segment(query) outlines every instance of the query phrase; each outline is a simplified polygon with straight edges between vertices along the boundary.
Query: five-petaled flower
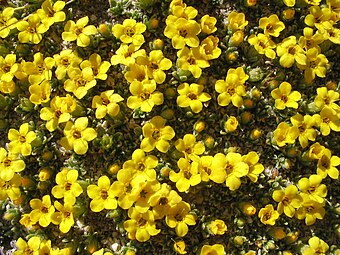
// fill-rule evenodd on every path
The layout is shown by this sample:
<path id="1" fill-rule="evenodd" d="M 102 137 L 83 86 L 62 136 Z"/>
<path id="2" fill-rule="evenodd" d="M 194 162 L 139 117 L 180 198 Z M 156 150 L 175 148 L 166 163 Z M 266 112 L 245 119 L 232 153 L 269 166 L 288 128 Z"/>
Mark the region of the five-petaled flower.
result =
<path id="1" fill-rule="evenodd" d="M 36 139 L 36 135 L 34 131 L 30 131 L 30 128 L 29 123 L 25 123 L 20 126 L 19 131 L 14 129 L 10 129 L 8 133 L 8 138 L 10 142 L 8 146 L 9 152 L 14 153 L 19 153 L 23 155 L 23 156 L 27 156 L 31 154 L 32 150 L 32 146 L 31 143 Z"/>

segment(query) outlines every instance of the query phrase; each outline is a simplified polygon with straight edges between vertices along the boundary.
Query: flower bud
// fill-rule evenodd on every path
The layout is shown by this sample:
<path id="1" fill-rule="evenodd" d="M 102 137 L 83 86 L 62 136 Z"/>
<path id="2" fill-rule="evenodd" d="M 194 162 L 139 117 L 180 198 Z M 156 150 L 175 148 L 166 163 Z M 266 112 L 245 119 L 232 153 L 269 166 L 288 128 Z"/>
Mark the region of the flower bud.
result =
<path id="1" fill-rule="evenodd" d="M 237 129 L 238 125 L 238 121 L 235 116 L 230 116 L 226 122 L 224 124 L 224 128 L 226 132 L 233 132 Z"/>
<path id="2" fill-rule="evenodd" d="M 291 232 L 287 234 L 285 240 L 286 244 L 291 244 L 295 242 L 298 238 L 299 232 L 295 231 L 297 232 Z"/>
<path id="3" fill-rule="evenodd" d="M 163 167 L 160 169 L 160 173 L 162 177 L 168 177 L 171 170 L 169 167 Z"/>
<path id="4" fill-rule="evenodd" d="M 242 30 L 239 30 L 235 31 L 229 39 L 228 44 L 228 46 L 232 47 L 236 47 L 240 45 L 243 42 L 244 38 L 244 32 Z"/>
<path id="5" fill-rule="evenodd" d="M 39 181 L 46 181 L 50 179 L 51 175 L 51 170 L 48 168 L 46 167 L 44 167 L 39 170 L 38 178 L 39 176 Z"/>
<path id="6" fill-rule="evenodd" d="M 204 142 L 205 145 L 208 149 L 212 149 L 214 147 L 215 143 L 215 141 L 213 137 L 208 135 L 208 136 L 205 137 Z"/>
<path id="7" fill-rule="evenodd" d="M 159 20 L 156 18 L 151 18 L 149 21 L 149 27 L 152 29 L 156 29 L 159 25 Z"/>
<path id="8" fill-rule="evenodd" d="M 256 99 L 260 99 L 261 95 L 261 91 L 258 89 L 256 88 L 252 90 L 251 93 L 252 98 Z"/>
<path id="9" fill-rule="evenodd" d="M 228 63 L 232 63 L 236 61 L 239 55 L 237 51 L 233 51 L 231 52 L 227 52 L 226 57 L 226 59 Z"/>
<path id="10" fill-rule="evenodd" d="M 44 161 L 48 161 L 52 159 L 53 157 L 53 153 L 50 151 L 44 151 L 42 154 L 42 158 Z"/>
<path id="11" fill-rule="evenodd" d="M 268 232 L 271 237 L 277 240 L 280 240 L 286 237 L 286 233 L 284 232 L 283 228 L 279 227 L 274 227 L 272 228 L 271 228 Z"/>
<path id="12" fill-rule="evenodd" d="M 111 35 L 111 32 L 107 24 L 105 24 L 103 23 L 99 25 L 98 30 L 104 37 L 107 37 Z"/>
<path id="13" fill-rule="evenodd" d="M 106 134 L 104 135 L 103 136 L 100 143 L 102 148 L 105 150 L 110 149 L 113 143 L 112 137 Z"/>
<path id="14" fill-rule="evenodd" d="M 206 125 L 204 121 L 197 121 L 194 125 L 194 130 L 199 133 L 203 131 L 205 129 Z"/>
<path id="15" fill-rule="evenodd" d="M 257 0 L 247 0 L 245 1 L 247 6 L 250 7 L 252 7 L 256 5 L 257 4 Z"/>
<path id="16" fill-rule="evenodd" d="M 251 216 L 255 214 L 256 213 L 256 209 L 251 203 L 247 202 L 244 203 L 244 202 L 240 204 L 240 206 L 242 210 L 243 213 L 249 216 Z"/>
<path id="17" fill-rule="evenodd" d="M 238 246 L 242 246 L 245 240 L 245 237 L 243 236 L 235 236 L 233 240 L 234 244 Z"/>
<path id="18" fill-rule="evenodd" d="M 287 21 L 292 20 L 294 18 L 295 14 L 295 10 L 291 8 L 290 8 L 283 10 L 282 15 L 284 20 Z"/>
<path id="19" fill-rule="evenodd" d="M 152 41 L 151 48 L 153 50 L 163 50 L 164 46 L 164 41 L 161 39 L 156 39 Z"/>
<path id="20" fill-rule="evenodd" d="M 161 116 L 165 119 L 170 120 L 174 118 L 174 111 L 171 109 L 164 109 L 166 110 L 162 111 Z"/>
<path id="21" fill-rule="evenodd" d="M 248 109 L 250 109 L 254 108 L 255 104 L 255 103 L 252 99 L 248 98 L 245 98 L 243 101 L 243 106 Z"/>
<path id="22" fill-rule="evenodd" d="M 337 84 L 333 81 L 328 81 L 326 84 L 327 89 L 330 90 L 336 90 L 337 88 Z"/>
<path id="23" fill-rule="evenodd" d="M 95 237 L 91 236 L 89 236 L 86 240 L 86 250 L 91 254 L 98 250 L 99 246 L 98 242 Z"/>
<path id="24" fill-rule="evenodd" d="M 110 165 L 108 169 L 108 171 L 109 173 L 115 175 L 113 174 L 117 174 L 120 169 L 120 166 L 118 164 L 114 163 L 115 164 Z"/>
<path id="25" fill-rule="evenodd" d="M 214 235 L 223 235 L 227 230 L 227 226 L 223 220 L 217 219 L 209 223 L 208 228 L 209 233 L 210 233 Z"/>
<path id="26" fill-rule="evenodd" d="M 167 99 L 171 99 L 175 97 L 176 95 L 176 90 L 173 88 L 168 88 L 166 89 L 164 94 Z"/>
<path id="27" fill-rule="evenodd" d="M 241 123 L 243 124 L 247 124 L 253 120 L 253 116 L 252 113 L 248 112 L 250 111 L 246 111 L 242 113 L 241 112 L 240 118 L 241 116 Z"/>
<path id="28" fill-rule="evenodd" d="M 24 97 L 22 99 L 21 97 L 20 103 L 20 107 L 23 111 L 28 112 L 29 112 L 33 111 L 34 107 L 34 104 L 28 99 Z"/>

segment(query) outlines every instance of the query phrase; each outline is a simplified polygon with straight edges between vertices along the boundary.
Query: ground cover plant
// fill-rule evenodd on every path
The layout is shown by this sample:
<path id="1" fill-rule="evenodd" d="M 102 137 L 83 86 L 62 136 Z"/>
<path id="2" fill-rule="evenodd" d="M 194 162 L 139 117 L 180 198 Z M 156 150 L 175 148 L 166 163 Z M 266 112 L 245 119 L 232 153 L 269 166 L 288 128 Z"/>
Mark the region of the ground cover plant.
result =
<path id="1" fill-rule="evenodd" d="M 199 0 L 120 0 L 114 1 L 62 0 L 1 0 L 0 8 L 0 254 L 128 254 L 195 254 L 199 255 L 246 254 L 340 254 L 340 214 L 339 155 L 340 108 L 339 104 L 340 0 Z"/>

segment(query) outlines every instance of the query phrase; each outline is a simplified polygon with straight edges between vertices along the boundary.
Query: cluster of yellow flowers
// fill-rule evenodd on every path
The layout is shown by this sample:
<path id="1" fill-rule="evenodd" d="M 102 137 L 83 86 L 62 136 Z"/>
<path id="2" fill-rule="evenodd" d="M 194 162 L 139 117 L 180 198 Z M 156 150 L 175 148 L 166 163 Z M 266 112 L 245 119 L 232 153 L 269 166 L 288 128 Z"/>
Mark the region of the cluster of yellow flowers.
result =
<path id="1" fill-rule="evenodd" d="M 64 48 L 55 54 L 31 51 L 31 56 L 26 58 L 12 52 L 0 57 L 0 92 L 8 97 L 25 96 L 30 107 L 38 114 L 37 123 L 25 119 L 17 128 L 10 127 L 7 134 L 8 142 L 4 148 L 0 147 L 0 199 L 21 207 L 19 223 L 31 234 L 27 239 L 17 238 L 15 254 L 44 254 L 65 255 L 77 253 L 76 247 L 55 248 L 41 231 L 53 229 L 62 237 L 73 232 L 85 212 L 101 216 L 103 212 L 122 214 L 120 230 L 129 240 L 144 243 L 156 236 L 171 232 L 175 237 L 172 249 L 178 254 L 187 254 L 186 245 L 191 229 L 202 227 L 208 236 L 224 236 L 229 231 L 229 223 L 221 218 L 208 216 L 199 218 L 198 207 L 185 198 L 200 185 L 227 187 L 227 191 L 234 195 L 246 185 L 252 185 L 266 174 L 266 163 L 260 160 L 264 152 L 248 147 L 245 152 L 235 147 L 210 149 L 214 147 L 214 137 L 199 135 L 205 128 L 205 120 L 213 117 L 208 108 L 212 105 L 226 116 L 221 129 L 213 127 L 207 133 L 212 134 L 217 130 L 228 138 L 245 130 L 239 124 L 249 123 L 253 117 L 251 112 L 261 95 L 257 87 L 250 88 L 249 83 L 256 82 L 253 73 L 236 61 L 238 57 L 233 49 L 241 49 L 242 42 L 285 70 L 296 67 L 304 76 L 306 86 L 310 86 L 318 78 L 325 78 L 330 66 L 324 43 L 340 44 L 339 20 L 340 5 L 338 0 L 326 0 L 326 5 L 320 5 L 321 0 L 303 1 L 310 6 L 304 21 L 303 35 L 293 35 L 280 39 L 287 26 L 275 13 L 258 19 L 258 27 L 249 36 L 245 34 L 248 24 L 245 13 L 233 11 L 229 13 L 225 26 L 227 42 L 221 42 L 218 36 L 217 19 L 207 14 L 199 14 L 197 9 L 179 0 L 170 0 L 163 33 L 170 46 L 166 52 L 163 39 L 157 38 L 150 44 L 146 44 L 147 25 L 131 17 L 111 26 L 102 23 L 98 28 L 90 24 L 87 16 L 68 21 L 64 9 L 68 4 L 64 1 L 45 0 L 36 11 L 19 20 L 14 15 L 20 8 L 6 7 L 0 13 L 0 37 L 4 39 L 14 35 L 21 44 L 38 45 L 57 22 L 64 25 L 61 35 Z M 276 187 L 262 203 L 258 213 L 254 201 L 238 201 L 240 210 L 249 221 L 267 227 L 271 236 L 278 240 L 289 237 L 284 228 L 275 226 L 283 214 L 292 219 L 304 220 L 307 227 L 325 218 L 328 189 L 324 182 L 328 176 L 333 180 L 338 180 L 340 159 L 318 139 L 340 131 L 340 117 L 339 94 L 332 84 L 316 88 L 316 95 L 306 104 L 305 96 L 292 81 L 278 79 L 266 100 L 272 113 L 280 117 L 268 133 L 266 143 L 289 156 L 300 153 L 302 162 L 316 165 L 316 169 Z M 122 157 L 105 173 L 90 175 L 84 181 L 80 166 L 72 165 L 72 160 L 78 161 L 102 152 L 93 148 L 111 134 L 106 126 L 133 115 L 145 114 L 134 132 L 139 136 L 129 155 L 122 147 Z M 21 175 L 37 157 L 52 159 L 51 155 L 36 155 L 51 144 L 66 160 L 57 167 L 41 167 L 32 179 Z M 193 133 L 181 129 L 181 119 L 177 124 L 159 108 L 175 97 L 175 103 L 197 119 Z M 104 57 L 99 51 L 91 52 L 85 57 L 79 53 L 91 46 L 97 34 L 104 35 L 115 43 L 116 48 Z M 233 66 L 225 70 L 223 78 L 207 80 L 208 71 L 214 61 L 219 60 L 224 48 L 228 48 L 224 57 Z M 225 255 L 226 243 L 221 239 L 205 242 L 194 251 L 201 255 Z M 329 245 L 315 235 L 299 251 L 302 255 L 325 254 L 329 249 Z M 110 68 L 122 73 L 127 89 L 109 83 Z M 295 0 L 282 0 L 287 7 L 283 16 L 289 21 L 294 15 Z M 27 196 L 33 178 L 37 180 L 41 197 Z M 87 249 L 93 255 L 114 254 L 98 247 Z M 262 134 L 261 128 L 252 130 L 249 136 L 255 143 Z M 244 243 L 245 237 L 237 236 L 233 239 L 236 246 Z M 132 245 L 119 254 L 136 254 Z M 249 0 L 246 5 L 251 9 L 257 2 Z M 247 248 L 242 254 L 258 254 Z M 245 223 L 235 219 L 241 230 Z M 175 56 L 165 55 L 174 50 Z M 303 113 L 306 108 L 311 115 Z M 293 242 L 298 238 L 290 236 Z"/>

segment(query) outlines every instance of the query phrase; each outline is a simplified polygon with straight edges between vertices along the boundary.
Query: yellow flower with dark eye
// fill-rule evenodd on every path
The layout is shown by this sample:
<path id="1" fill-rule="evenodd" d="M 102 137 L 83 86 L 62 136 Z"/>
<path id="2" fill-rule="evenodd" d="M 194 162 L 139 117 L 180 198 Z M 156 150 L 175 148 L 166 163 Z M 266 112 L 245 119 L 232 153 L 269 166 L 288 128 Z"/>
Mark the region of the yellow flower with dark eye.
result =
<path id="1" fill-rule="evenodd" d="M 10 142 L 8 146 L 9 152 L 14 153 L 19 153 L 23 155 L 23 156 L 27 156 L 31 154 L 32 150 L 32 148 L 31 143 L 36 139 L 36 135 L 34 131 L 30 131 L 29 123 L 25 123 L 20 126 L 19 131 L 14 129 L 10 129 L 8 133 L 8 138 Z"/>
<path id="2" fill-rule="evenodd" d="M 37 13 L 41 19 L 44 24 L 48 27 L 49 27 L 55 23 L 64 21 L 66 18 L 66 14 L 62 11 L 64 8 L 66 3 L 63 1 L 57 1 L 52 4 L 51 0 L 46 0 L 41 4 L 41 8 L 37 10 Z"/>
<path id="3" fill-rule="evenodd" d="M 170 59 L 166 58 L 163 56 L 163 52 L 160 50 L 152 50 L 149 54 L 148 58 L 147 56 L 141 56 L 137 57 L 136 62 L 138 64 L 147 66 L 148 77 L 152 78 L 159 84 L 163 83 L 165 81 L 166 75 L 164 71 L 170 69 L 172 65 L 172 63 Z"/>
<path id="4" fill-rule="evenodd" d="M 277 211 L 281 214 L 284 212 L 286 216 L 290 217 L 291 218 L 295 215 L 295 210 L 301 206 L 302 201 L 302 197 L 298 194 L 298 190 L 296 186 L 294 185 L 290 185 L 283 190 L 275 190 L 272 195 L 273 199 L 278 203 Z"/>
<path id="5" fill-rule="evenodd" d="M 56 176 L 56 185 L 53 187 L 51 192 L 54 197 L 60 199 L 60 198 L 64 198 L 64 203 L 68 203 L 73 205 L 75 203 L 76 199 L 83 191 L 82 187 L 80 185 L 77 181 L 78 177 L 78 171 L 73 169 L 63 168 Z"/>
<path id="6" fill-rule="evenodd" d="M 118 49 L 117 48 L 116 54 L 111 57 L 111 64 L 114 65 L 121 64 L 126 66 L 130 66 L 130 65 L 135 63 L 137 57 L 142 56 L 146 56 L 145 50 L 143 49 L 139 49 L 140 47 L 133 44 L 126 44 L 122 43 Z"/>
<path id="7" fill-rule="evenodd" d="M 90 36 L 96 34 L 97 30 L 95 26 L 91 25 L 85 26 L 89 23 L 89 19 L 87 16 L 80 18 L 76 23 L 72 20 L 68 20 L 64 28 L 64 32 L 62 34 L 62 39 L 66 41 L 76 41 L 78 46 L 81 47 L 86 47 L 90 44 L 91 38 L 90 40 Z"/>
<path id="8" fill-rule="evenodd" d="M 97 132 L 92 128 L 87 127 L 88 125 L 88 118 L 86 117 L 80 117 L 73 123 L 70 121 L 67 122 L 63 132 L 64 132 L 65 137 L 61 138 L 60 142 L 63 147 L 68 150 L 72 150 L 73 149 L 76 154 L 82 155 L 86 153 L 88 149 L 88 142 L 91 141 L 97 137 Z"/>
<path id="9" fill-rule="evenodd" d="M 5 58 L 4 59 L 1 55 L 0 58 L 0 81 L 4 82 L 8 82 L 7 83 L 12 81 L 15 75 L 19 68 L 19 64 L 17 63 L 16 62 L 16 55 L 14 54 L 7 54 Z"/>
<path id="10" fill-rule="evenodd" d="M 202 72 L 202 68 L 206 68 L 210 66 L 209 62 L 201 54 L 201 48 L 199 47 L 191 48 L 185 47 L 183 48 L 177 52 L 177 64 L 178 68 L 185 70 L 189 70 L 193 76 L 194 78 L 198 78 L 201 76 Z"/>
<path id="11" fill-rule="evenodd" d="M 186 4 L 182 3 L 178 5 L 174 5 L 172 0 L 172 4 L 171 2 L 170 7 L 171 13 L 174 15 L 168 15 L 166 21 L 166 23 L 167 25 L 174 22 L 179 18 L 183 18 L 188 20 L 192 20 L 197 16 L 198 12 L 198 10 L 191 6 L 187 6 Z"/>
<path id="12" fill-rule="evenodd" d="M 237 128 L 239 123 L 236 117 L 234 116 L 230 116 L 226 122 L 225 121 L 224 127 L 226 132 L 234 132 Z"/>
<path id="13" fill-rule="evenodd" d="M 15 28 L 15 24 L 17 21 L 17 19 L 13 17 L 12 17 L 14 13 L 14 8 L 10 7 L 6 7 L 8 8 L 4 8 L 0 14 L 0 36 L 1 38 L 5 38 L 9 35 L 10 31 L 10 30 Z"/>
<path id="14" fill-rule="evenodd" d="M 37 105 L 44 103 L 46 103 L 50 101 L 51 87 L 50 82 L 46 80 L 40 84 L 36 84 L 29 86 L 29 91 L 31 94 L 29 100 L 33 103 Z"/>
<path id="15" fill-rule="evenodd" d="M 279 87 L 271 91 L 271 95 L 275 101 L 275 108 L 281 110 L 286 109 L 284 108 L 288 107 L 296 109 L 298 108 L 298 103 L 297 103 L 301 98 L 301 94 L 297 91 L 291 91 L 292 87 L 290 83 L 286 82 L 282 82 Z"/>
<path id="16" fill-rule="evenodd" d="M 56 70 L 55 71 L 56 79 L 61 80 L 65 77 L 67 72 L 72 68 L 76 68 L 82 61 L 82 59 L 75 54 L 72 50 L 69 49 L 61 51 L 59 54 L 55 54 L 53 57 L 55 61 Z"/>
<path id="17" fill-rule="evenodd" d="M 312 116 L 308 115 L 305 115 L 297 114 L 293 116 L 290 119 L 293 125 L 297 127 L 299 132 L 299 137 L 298 137 L 300 145 L 303 148 L 307 147 L 309 139 L 311 141 L 315 141 L 316 137 L 317 134 L 315 129 L 314 128 L 315 124 L 315 120 Z"/>
<path id="18" fill-rule="evenodd" d="M 94 78 L 102 80 L 106 80 L 107 78 L 107 74 L 106 74 L 111 65 L 108 61 L 102 61 L 100 54 L 94 53 L 89 57 L 89 60 L 84 60 L 80 65 L 80 67 L 83 71 L 85 68 L 89 68 L 92 69 L 92 72 L 94 76 Z"/>
<path id="19" fill-rule="evenodd" d="M 203 40 L 200 45 L 200 53 L 202 57 L 206 60 L 209 60 L 216 59 L 220 56 L 222 51 L 221 50 L 219 47 L 218 49 L 219 41 L 218 37 L 212 36 L 210 35 Z"/>
<path id="20" fill-rule="evenodd" d="M 79 99 L 81 99 L 88 93 L 86 92 L 97 84 L 97 82 L 94 77 L 92 70 L 93 69 L 87 68 L 83 69 L 85 70 L 81 70 L 78 68 L 72 68 L 66 73 L 68 73 L 69 79 L 67 79 L 64 83 L 64 88 L 67 92 L 71 92 Z"/>
<path id="21" fill-rule="evenodd" d="M 291 126 L 285 122 L 281 122 L 277 127 L 274 132 L 273 135 L 273 140 L 274 140 L 276 145 L 280 147 L 284 146 L 287 144 L 292 144 L 296 141 L 295 140 L 299 135 L 299 131 L 297 126 Z"/>
<path id="22" fill-rule="evenodd" d="M 30 84 L 40 84 L 42 81 L 47 80 L 51 80 L 52 76 L 52 70 L 50 70 L 54 67 L 55 63 L 55 62 L 53 58 L 49 57 L 44 58 L 42 53 L 39 52 L 34 54 L 33 58 L 34 58 L 33 62 L 23 62 L 22 65 L 23 71 L 28 75 L 29 75 L 28 79 Z"/>
<path id="23" fill-rule="evenodd" d="M 40 226 L 45 227 L 47 227 L 51 222 L 51 217 L 55 210 L 54 206 L 51 204 L 51 200 L 49 195 L 44 195 L 41 200 L 36 198 L 31 200 L 30 201 L 30 205 L 32 209 L 31 213 L 30 214 L 31 220 L 34 222 L 38 222 Z"/>
<path id="24" fill-rule="evenodd" d="M 225 254 L 225 250 L 223 245 L 222 244 L 218 244 L 210 245 L 204 244 L 200 252 L 200 255 L 223 255 Z"/>
<path id="25" fill-rule="evenodd" d="M 210 222 L 208 226 L 208 231 L 214 235 L 223 235 L 227 230 L 227 226 L 223 220 L 217 219 L 215 220 Z"/>
<path id="26" fill-rule="evenodd" d="M 164 35 L 172 41 L 172 46 L 176 49 L 183 49 L 185 45 L 189 46 L 190 47 L 197 47 L 199 44 L 199 38 L 196 36 L 200 33 L 201 29 L 199 24 L 194 20 L 188 20 L 184 18 L 178 18 L 175 22 L 167 24 L 164 31 Z"/>
<path id="27" fill-rule="evenodd" d="M 124 75 L 125 79 L 130 83 L 131 83 L 134 81 L 142 82 L 148 80 L 149 77 L 148 76 L 147 67 L 143 65 L 140 65 L 136 63 L 133 63 L 135 64 L 131 64 L 128 68 L 128 70 Z"/>
<path id="28" fill-rule="evenodd" d="M 245 20 L 245 14 L 243 13 L 238 13 L 234 11 L 232 11 L 228 16 L 228 28 L 233 31 L 242 30 L 248 25 L 248 21 Z"/>
<path id="29" fill-rule="evenodd" d="M 113 117 L 118 115 L 120 110 L 118 103 L 124 100 L 119 94 L 115 93 L 112 93 L 115 91 L 111 90 L 108 90 L 101 93 L 100 96 L 97 95 L 93 97 L 92 102 L 92 108 L 96 108 L 96 110 L 95 114 L 97 119 L 105 118 L 106 114 L 107 114 Z"/>
<path id="30" fill-rule="evenodd" d="M 149 152 L 156 148 L 158 150 L 161 152 L 166 153 L 168 150 L 170 146 L 169 141 L 170 140 L 175 136 L 175 132 L 171 126 L 165 126 L 165 124 L 166 120 L 160 116 L 155 116 L 142 127 L 143 135 L 144 137 L 140 145 L 142 150 L 146 152 Z"/>
<path id="31" fill-rule="evenodd" d="M 321 157 L 318 161 L 317 166 L 317 174 L 321 176 L 322 178 L 326 178 L 328 176 L 327 175 L 333 179 L 338 179 L 339 175 L 339 171 L 337 168 L 340 164 L 340 159 L 338 156 L 332 155 L 331 151 L 329 149 L 325 149 L 322 156 Z"/>
<path id="32" fill-rule="evenodd" d="M 173 248 L 174 246 L 174 251 L 178 254 L 187 254 L 187 251 L 185 250 L 186 246 L 184 241 L 181 240 L 179 241 L 174 242 Z"/>
<path id="33" fill-rule="evenodd" d="M 65 202 L 63 206 L 59 201 L 55 201 L 54 204 L 55 209 L 59 210 L 55 212 L 54 212 L 51 217 L 52 224 L 59 225 L 59 228 L 62 233 L 67 233 L 75 223 L 74 218 L 73 212 L 74 212 L 73 204 Z"/>
<path id="34" fill-rule="evenodd" d="M 302 250 L 302 255 L 316 255 L 314 254 L 326 255 L 329 248 L 328 244 L 321 239 L 316 236 L 314 236 L 310 238 L 308 242 L 309 246 Z"/>
<path id="35" fill-rule="evenodd" d="M 215 27 L 217 21 L 215 17 L 212 17 L 206 14 L 200 19 L 201 31 L 206 34 L 210 34 L 215 32 L 217 30 L 216 25 Z"/>
<path id="36" fill-rule="evenodd" d="M 314 100 L 315 105 L 321 110 L 323 107 L 327 106 L 334 110 L 338 112 L 340 111 L 340 107 L 336 102 L 340 101 L 339 100 L 339 93 L 336 91 L 332 90 L 328 90 L 327 87 L 321 87 L 317 88 L 317 94 Z"/>
<path id="37" fill-rule="evenodd" d="M 5 181 L 0 178 L 0 200 L 5 200 L 8 198 L 13 201 L 14 201 L 20 198 L 22 196 L 21 195 L 20 187 L 22 187 L 22 177 L 18 174 L 14 174 L 13 178 L 11 180 L 7 181 Z"/>
<path id="38" fill-rule="evenodd" d="M 177 236 L 181 237 L 185 236 L 188 232 L 189 228 L 188 229 L 188 225 L 195 225 L 196 223 L 196 217 L 192 214 L 190 213 L 191 209 L 190 204 L 186 202 L 182 201 L 179 202 L 179 203 L 171 207 L 168 212 L 165 219 L 166 224 L 171 228 L 175 228 L 175 229 Z"/>
<path id="39" fill-rule="evenodd" d="M 325 203 L 324 201 L 320 203 L 310 199 L 308 197 L 304 197 L 302 205 L 300 208 L 298 208 L 295 214 L 295 217 L 301 220 L 301 219 L 305 219 L 305 224 L 309 226 L 315 223 L 316 219 L 320 219 L 320 220 L 324 219 L 325 211 L 324 207 Z"/>
<path id="40" fill-rule="evenodd" d="M 144 42 L 144 37 L 142 34 L 146 29 L 146 25 L 142 23 L 136 22 L 136 20 L 132 19 L 125 19 L 122 24 L 115 24 L 112 29 L 113 34 L 116 38 L 120 39 L 120 41 L 127 44 L 131 43 L 136 46 L 141 46 Z"/>
<path id="41" fill-rule="evenodd" d="M 179 139 L 175 142 L 175 146 L 177 150 L 183 153 L 186 159 L 198 162 L 200 161 L 199 155 L 203 154 L 205 150 L 205 146 L 204 146 L 203 142 L 198 142 L 196 141 L 196 137 L 192 134 L 185 134 L 183 138 L 184 139 Z"/>
<path id="42" fill-rule="evenodd" d="M 20 31 L 18 35 L 18 38 L 21 43 L 28 43 L 30 42 L 34 44 L 38 44 L 42 39 L 42 34 L 44 33 L 48 30 L 48 26 L 44 25 L 41 21 L 41 19 L 38 14 L 33 14 L 29 16 L 28 15 L 28 19 L 19 21 L 16 25 L 16 28 Z"/>
<path id="43" fill-rule="evenodd" d="M 285 26 L 283 22 L 279 20 L 278 16 L 275 14 L 270 15 L 272 16 L 266 17 L 262 17 L 259 21 L 259 27 L 263 29 L 265 35 L 267 35 L 277 37 L 279 36 L 281 31 L 284 30 Z"/>
<path id="44" fill-rule="evenodd" d="M 258 178 L 258 175 L 263 172 L 264 168 L 264 167 L 261 163 L 257 162 L 259 161 L 259 156 L 255 151 L 251 151 L 247 154 L 242 156 L 242 161 L 248 164 L 249 170 L 247 176 L 252 182 L 257 182 Z"/>
<path id="45" fill-rule="evenodd" d="M 280 214 L 275 210 L 274 209 L 273 205 L 269 204 L 270 205 L 267 205 L 263 208 L 261 208 L 258 214 L 258 216 L 263 224 L 270 225 L 275 225 L 277 219 L 279 218 Z"/>
<path id="46" fill-rule="evenodd" d="M 294 36 L 290 36 L 286 38 L 279 44 L 278 43 L 276 50 L 277 54 L 280 58 L 279 62 L 282 67 L 289 68 L 296 62 L 301 65 L 306 65 L 307 58 L 304 51 L 301 47 L 301 46 L 297 44 L 296 37 Z"/>
<path id="47" fill-rule="evenodd" d="M 320 114 L 317 114 L 313 115 L 314 119 L 315 119 L 315 123 L 320 129 L 320 131 L 323 136 L 327 136 L 330 134 L 331 130 L 336 132 L 340 132 L 340 127 L 339 116 L 338 112 L 327 106 L 324 106 L 321 111 Z"/>
<path id="48" fill-rule="evenodd" d="M 57 96 L 52 99 L 50 103 L 50 107 L 45 107 L 40 110 L 40 118 L 43 120 L 47 121 L 46 125 L 45 125 L 48 131 L 53 132 L 58 126 L 61 123 L 67 122 L 71 117 L 71 113 L 75 110 L 76 106 L 76 101 L 68 94 L 67 93 L 66 97 L 61 97 Z"/>
<path id="49" fill-rule="evenodd" d="M 135 239 L 140 242 L 144 242 L 150 239 L 151 236 L 154 236 L 160 233 L 160 229 L 157 229 L 156 226 L 154 219 L 153 213 L 149 210 L 143 213 L 138 212 L 134 207 L 128 209 L 128 215 L 130 219 L 124 221 L 124 227 L 125 229 L 128 233 L 128 237 L 133 240 L 135 240 Z"/>
<path id="50" fill-rule="evenodd" d="M 144 80 L 143 82 L 135 81 L 134 81 L 130 84 L 129 89 L 132 95 L 128 97 L 127 102 L 127 106 L 132 109 L 136 109 L 139 108 L 144 112 L 151 112 L 154 106 L 157 105 L 161 105 L 164 100 L 163 95 L 160 91 L 155 91 L 156 89 L 156 82 L 153 80 Z"/>
<path id="51" fill-rule="evenodd" d="M 203 107 L 203 103 L 208 101 L 212 98 L 211 97 L 208 93 L 204 92 L 203 93 L 204 87 L 205 86 L 194 83 L 193 83 L 189 85 L 188 83 L 183 83 L 179 86 L 178 86 L 177 90 L 179 94 L 176 101 L 179 107 L 190 107 L 190 108 L 194 113 L 198 113 L 201 111 Z"/>
<path id="52" fill-rule="evenodd" d="M 302 196 L 304 200 L 307 198 L 317 202 L 320 203 L 324 202 L 324 198 L 326 197 L 327 193 L 327 187 L 325 184 L 321 184 L 322 180 L 323 180 L 322 176 L 316 174 L 312 174 L 309 178 L 304 177 L 299 180 L 298 183 L 299 188 L 301 191 L 300 195 Z"/>
<path id="53" fill-rule="evenodd" d="M 271 40 L 269 36 L 265 35 L 266 34 L 259 33 L 257 36 L 253 35 L 249 36 L 248 40 L 249 44 L 254 46 L 255 50 L 260 54 L 264 54 L 267 57 L 271 59 L 274 59 L 276 56 L 276 54 L 274 50 L 273 50 L 276 46 L 276 44 Z"/>
<path id="54" fill-rule="evenodd" d="M 28 254 L 37 255 L 39 254 L 39 249 L 41 242 L 40 238 L 37 236 L 33 236 L 27 242 L 21 238 L 20 238 L 17 240 L 15 245 L 17 246 L 18 250 L 13 253 L 13 255 L 24 255 Z"/>
<path id="55" fill-rule="evenodd" d="M 98 185 L 92 185 L 92 184 L 87 187 L 87 192 L 88 196 L 92 199 L 90 203 L 90 207 L 93 212 L 99 212 L 103 210 L 104 209 L 108 209 L 108 210 L 117 208 L 117 201 L 114 195 L 113 190 L 113 185 L 110 185 L 110 181 L 108 177 L 106 176 L 101 176 L 98 180 Z"/>
<path id="56" fill-rule="evenodd" d="M 20 172 L 25 169 L 25 162 L 21 159 L 19 159 L 18 154 L 14 154 L 6 151 L 6 149 L 2 148 L 0 148 L 0 177 L 3 181 L 7 181 L 11 180 L 16 172 Z"/>

